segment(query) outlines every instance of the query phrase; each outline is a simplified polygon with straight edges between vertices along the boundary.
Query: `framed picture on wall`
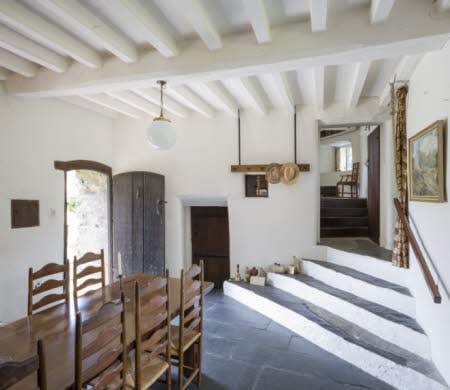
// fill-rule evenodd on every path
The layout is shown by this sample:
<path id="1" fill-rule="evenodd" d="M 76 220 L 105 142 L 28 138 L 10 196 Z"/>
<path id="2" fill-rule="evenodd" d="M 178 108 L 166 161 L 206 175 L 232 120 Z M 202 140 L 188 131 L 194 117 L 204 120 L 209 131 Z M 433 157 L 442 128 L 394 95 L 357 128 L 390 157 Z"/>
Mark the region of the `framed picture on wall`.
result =
<path id="1" fill-rule="evenodd" d="M 409 197 L 411 201 L 434 202 L 446 202 L 445 185 L 445 161 L 446 121 L 440 120 L 435 122 L 409 139 L 408 151 L 409 159 L 408 169 Z"/>

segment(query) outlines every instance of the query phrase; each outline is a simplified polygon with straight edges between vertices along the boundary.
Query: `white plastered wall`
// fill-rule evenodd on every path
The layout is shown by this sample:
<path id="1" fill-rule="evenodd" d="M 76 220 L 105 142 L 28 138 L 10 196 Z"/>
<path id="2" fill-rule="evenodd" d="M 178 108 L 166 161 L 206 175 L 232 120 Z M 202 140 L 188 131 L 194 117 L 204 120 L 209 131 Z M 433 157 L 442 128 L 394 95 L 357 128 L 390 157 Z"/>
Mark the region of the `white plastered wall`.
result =
<path id="1" fill-rule="evenodd" d="M 64 183 L 63 172 L 54 170 L 54 160 L 90 159 L 110 165 L 112 160 L 111 121 L 94 113 L 54 100 L 30 100 L 13 98 L 0 93 L 0 283 L 0 322 L 8 322 L 26 315 L 28 286 L 27 281 L 29 267 L 39 268 L 47 262 L 63 263 L 63 235 Z M 40 201 L 40 226 L 31 228 L 11 229 L 10 220 L 10 199 L 35 199 Z"/>

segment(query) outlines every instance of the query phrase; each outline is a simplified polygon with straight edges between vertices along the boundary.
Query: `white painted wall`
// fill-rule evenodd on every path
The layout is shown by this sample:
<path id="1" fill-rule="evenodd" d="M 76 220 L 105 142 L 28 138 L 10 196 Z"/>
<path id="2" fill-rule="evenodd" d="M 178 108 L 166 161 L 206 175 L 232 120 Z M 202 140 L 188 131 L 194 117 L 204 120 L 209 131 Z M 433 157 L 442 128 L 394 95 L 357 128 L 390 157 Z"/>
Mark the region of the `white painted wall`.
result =
<path id="1" fill-rule="evenodd" d="M 90 159 L 111 165 L 112 155 L 110 129 L 113 122 L 94 113 L 55 100 L 21 100 L 0 94 L 0 278 L 0 322 L 8 322 L 26 315 L 28 267 L 32 266 L 38 268 L 51 261 L 63 263 L 63 226 L 64 188 L 63 173 L 54 169 L 53 160 Z M 10 229 L 10 200 L 15 198 L 24 199 L 36 199 L 40 201 L 40 226 L 32 228 Z"/>
<path id="2" fill-rule="evenodd" d="M 114 173 L 136 170 L 148 170 L 166 175 L 166 262 L 172 274 L 178 274 L 183 265 L 189 264 L 189 245 L 186 246 L 186 206 L 213 203 L 222 200 L 226 201 L 229 209 L 231 270 L 234 274 L 236 264 L 247 265 L 268 265 L 276 261 L 290 264 L 293 254 L 307 257 L 317 255 L 315 246 L 318 235 L 319 195 L 320 178 L 319 165 L 318 118 L 330 123 L 370 121 L 378 109 L 376 101 L 370 100 L 364 102 L 354 110 L 348 111 L 341 105 L 334 105 L 319 114 L 310 106 L 300 107 L 297 116 L 299 161 L 311 163 L 312 172 L 301 174 L 298 184 L 289 187 L 281 184 L 269 186 L 269 199 L 244 198 L 244 174 L 230 173 L 230 165 L 237 163 L 237 119 L 224 115 L 219 115 L 212 120 L 195 115 L 183 120 L 176 119 L 178 138 L 175 148 L 168 151 L 155 151 L 145 142 L 145 130 L 149 123 L 148 119 L 139 121 L 125 119 L 115 122 L 113 134 Z M 271 111 L 268 116 L 262 116 L 252 111 L 242 112 L 241 122 L 242 134 L 242 163 L 263 163 L 292 161 L 294 156 L 293 143 L 292 116 L 284 111 Z"/>
<path id="3" fill-rule="evenodd" d="M 413 219 L 428 254 L 428 261 L 433 263 L 436 271 L 440 276 L 439 288 L 442 295 L 443 304 L 434 304 L 425 283 L 413 253 L 411 257 L 410 285 L 417 299 L 417 315 L 420 322 L 430 337 L 433 359 L 446 379 L 450 384 L 450 366 L 449 362 L 450 340 L 448 336 L 448 331 L 450 320 L 450 263 L 449 259 L 450 247 L 449 233 L 450 207 L 449 202 L 439 203 L 409 202 L 410 217 Z M 443 51 L 427 54 L 417 68 L 409 84 L 407 120 L 408 138 L 412 136 L 433 122 L 439 119 L 447 119 L 450 114 L 450 46 Z M 446 190 L 449 195 L 449 167 L 450 145 L 447 132 L 447 165 Z"/>

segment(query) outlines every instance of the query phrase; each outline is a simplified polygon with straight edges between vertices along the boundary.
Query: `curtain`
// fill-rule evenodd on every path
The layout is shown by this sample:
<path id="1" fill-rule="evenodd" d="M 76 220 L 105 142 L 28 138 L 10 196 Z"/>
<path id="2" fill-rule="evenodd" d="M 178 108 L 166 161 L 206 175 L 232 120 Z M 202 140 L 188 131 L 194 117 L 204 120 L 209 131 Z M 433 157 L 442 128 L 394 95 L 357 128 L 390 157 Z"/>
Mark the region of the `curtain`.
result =
<path id="1" fill-rule="evenodd" d="M 408 90 L 405 85 L 397 90 L 396 94 L 397 102 L 397 108 L 395 124 L 395 166 L 396 182 L 398 193 L 398 198 L 406 216 L 408 212 L 407 169 L 407 140 L 406 117 L 406 101 Z M 394 244 L 392 261 L 395 266 L 409 268 L 409 245 L 405 230 L 398 216 L 397 217 L 394 230 Z"/>

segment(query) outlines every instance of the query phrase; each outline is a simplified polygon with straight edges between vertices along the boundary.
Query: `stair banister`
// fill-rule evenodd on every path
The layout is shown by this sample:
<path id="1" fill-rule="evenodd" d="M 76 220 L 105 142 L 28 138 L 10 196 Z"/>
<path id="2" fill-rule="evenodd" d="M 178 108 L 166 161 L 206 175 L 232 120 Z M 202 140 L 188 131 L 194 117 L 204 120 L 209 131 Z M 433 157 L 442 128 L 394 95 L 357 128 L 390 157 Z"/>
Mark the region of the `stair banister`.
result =
<path id="1" fill-rule="evenodd" d="M 441 303 L 441 294 L 440 296 L 438 285 L 436 284 L 420 248 L 416 239 L 410 227 L 409 223 L 398 199 L 394 197 L 394 204 L 401 222 L 405 230 L 407 237 L 415 255 L 419 262 L 423 274 L 428 287 L 435 303 Z"/>

